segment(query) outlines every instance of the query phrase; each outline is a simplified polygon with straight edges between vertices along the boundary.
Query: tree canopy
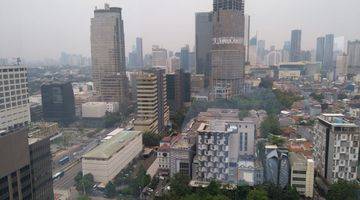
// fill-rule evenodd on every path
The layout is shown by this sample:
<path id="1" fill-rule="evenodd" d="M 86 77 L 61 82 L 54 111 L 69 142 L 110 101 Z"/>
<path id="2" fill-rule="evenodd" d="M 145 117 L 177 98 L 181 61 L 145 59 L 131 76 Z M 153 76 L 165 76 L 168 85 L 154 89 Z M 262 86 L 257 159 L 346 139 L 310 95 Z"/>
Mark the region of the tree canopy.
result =
<path id="1" fill-rule="evenodd" d="M 335 183 L 330 186 L 329 191 L 326 197 L 327 200 L 353 200 L 357 199 L 357 194 L 356 190 L 360 187 L 357 184 L 343 180 L 339 180 L 339 181 Z"/>

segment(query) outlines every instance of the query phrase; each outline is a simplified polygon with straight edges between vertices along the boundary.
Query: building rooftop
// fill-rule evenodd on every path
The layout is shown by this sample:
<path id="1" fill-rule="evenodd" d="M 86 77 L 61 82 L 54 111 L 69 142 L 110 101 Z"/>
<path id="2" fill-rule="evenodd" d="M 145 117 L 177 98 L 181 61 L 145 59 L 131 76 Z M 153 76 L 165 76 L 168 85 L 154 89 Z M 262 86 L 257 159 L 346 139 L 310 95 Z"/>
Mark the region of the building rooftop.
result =
<path id="1" fill-rule="evenodd" d="M 84 155 L 83 158 L 92 159 L 108 159 L 112 157 L 112 155 L 113 155 L 119 151 L 124 147 L 132 140 L 138 136 L 143 133 L 140 131 L 122 131 L 122 132 L 115 135 L 110 139 L 112 140 L 108 140 L 102 143 L 98 146 L 89 152 Z"/>
<path id="2" fill-rule="evenodd" d="M 343 114 L 333 114 L 325 113 L 318 117 L 318 119 L 323 121 L 327 123 L 332 125 L 333 126 L 350 127 L 358 127 L 357 125 L 346 120 Z"/>

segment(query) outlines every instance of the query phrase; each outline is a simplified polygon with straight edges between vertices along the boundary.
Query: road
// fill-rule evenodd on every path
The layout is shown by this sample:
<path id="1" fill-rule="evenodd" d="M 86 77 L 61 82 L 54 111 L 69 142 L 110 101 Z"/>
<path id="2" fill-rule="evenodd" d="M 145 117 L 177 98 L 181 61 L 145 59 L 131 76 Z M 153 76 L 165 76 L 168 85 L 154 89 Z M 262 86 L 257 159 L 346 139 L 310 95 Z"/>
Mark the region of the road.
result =
<path id="1" fill-rule="evenodd" d="M 81 164 L 82 163 L 78 161 L 73 164 L 75 165 L 69 166 L 69 167 L 65 172 L 65 173 L 63 177 L 59 179 L 54 181 L 54 189 L 58 189 L 65 190 L 69 189 L 73 186 L 75 185 L 74 177 L 82 170 Z"/>

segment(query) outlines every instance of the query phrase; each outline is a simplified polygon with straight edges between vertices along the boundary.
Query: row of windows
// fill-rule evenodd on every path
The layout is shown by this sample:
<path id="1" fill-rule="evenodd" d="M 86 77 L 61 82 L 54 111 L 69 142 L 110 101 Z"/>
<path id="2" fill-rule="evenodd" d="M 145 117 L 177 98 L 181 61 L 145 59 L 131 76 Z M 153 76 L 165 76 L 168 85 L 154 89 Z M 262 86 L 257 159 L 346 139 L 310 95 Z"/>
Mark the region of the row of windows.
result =
<path id="1" fill-rule="evenodd" d="M 0 79 L 0 86 L 3 85 L 16 84 L 23 83 L 27 82 L 27 80 L 23 78 L 21 79 L 17 79 L 7 80 L 1 81 Z"/>
<path id="2" fill-rule="evenodd" d="M 10 86 L 0 87 L 0 92 L 12 90 L 24 88 L 22 89 L 25 89 L 29 86 L 26 84 L 22 84 L 20 85 L 15 85 L 17 86 L 13 85 L 9 87 Z"/>

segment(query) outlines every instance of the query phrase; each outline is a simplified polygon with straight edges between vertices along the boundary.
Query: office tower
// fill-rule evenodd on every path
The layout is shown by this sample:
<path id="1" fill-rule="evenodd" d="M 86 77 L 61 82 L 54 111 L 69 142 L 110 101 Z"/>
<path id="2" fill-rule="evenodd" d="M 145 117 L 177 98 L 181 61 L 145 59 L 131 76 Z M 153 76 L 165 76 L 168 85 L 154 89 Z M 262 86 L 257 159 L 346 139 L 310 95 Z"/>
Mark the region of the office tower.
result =
<path id="1" fill-rule="evenodd" d="M 169 121 L 169 108 L 167 104 L 167 91 L 165 74 L 165 70 L 159 69 L 152 69 L 150 70 L 144 71 L 138 76 L 137 81 L 137 118 L 135 121 L 135 130 L 142 131 L 147 131 L 155 133 L 162 133 L 167 125 Z"/>
<path id="2" fill-rule="evenodd" d="M 178 69 L 172 74 L 167 74 L 166 77 L 167 95 L 168 103 L 170 108 L 170 112 L 171 116 L 173 116 L 182 108 L 183 108 L 185 102 L 190 102 L 191 100 L 191 74 L 189 73 L 185 73 L 183 69 Z"/>
<path id="3" fill-rule="evenodd" d="M 46 123 L 44 124 L 34 124 L 29 131 L 29 136 L 28 141 L 29 147 L 30 161 L 30 165 L 32 184 L 33 199 L 53 199 L 53 190 L 52 167 L 52 155 L 50 149 L 50 138 L 59 132 L 58 124 L 54 123 Z"/>
<path id="4" fill-rule="evenodd" d="M 168 66 L 168 70 L 167 74 L 175 73 L 176 70 L 180 69 L 180 59 L 177 57 L 171 57 L 170 59 L 169 57 Z"/>
<path id="5" fill-rule="evenodd" d="M 0 129 L 9 129 L 14 128 L 25 125 L 30 123 L 30 109 L 28 92 L 27 73 L 27 68 L 23 66 L 19 65 L 14 65 L 12 66 L 0 66 Z"/>
<path id="6" fill-rule="evenodd" d="M 141 67 L 143 67 L 144 66 L 143 61 L 143 39 L 138 37 L 137 39 L 136 37 L 136 59 L 137 57 L 136 62 L 136 66 Z"/>
<path id="7" fill-rule="evenodd" d="M 349 41 L 348 43 L 347 52 L 348 58 L 348 62 L 347 64 L 349 68 L 356 68 L 360 68 L 360 41 L 358 40 L 354 40 L 356 41 Z M 349 70 L 350 73 L 350 69 Z M 351 73 L 353 73 L 352 71 Z"/>
<path id="8" fill-rule="evenodd" d="M 230 96 L 237 96 L 244 92 L 244 75 L 245 59 L 244 32 L 245 26 L 244 11 L 244 0 L 213 0 L 213 32 L 212 55 L 211 57 L 212 61 L 212 91 L 215 92 L 215 87 L 230 88 Z"/>
<path id="9" fill-rule="evenodd" d="M 0 133 L 0 156 L 1 160 L 0 175 L 0 199 L 20 199 L 29 200 L 33 199 L 32 196 L 31 173 L 30 164 L 29 148 L 27 134 L 26 129 L 20 130 L 15 130 L 7 132 L 2 130 Z"/>
<path id="10" fill-rule="evenodd" d="M 211 71 L 211 56 L 212 34 L 212 28 L 213 24 L 212 19 L 213 19 L 212 14 L 212 12 L 203 12 L 199 13 L 196 13 L 196 29 L 195 27 L 196 36 L 195 41 L 196 39 L 196 73 L 199 74 L 204 74 L 205 76 L 205 87 L 209 86 Z"/>
<path id="11" fill-rule="evenodd" d="M 217 180 L 223 183 L 238 183 L 237 171 L 238 163 L 241 159 L 254 155 L 255 127 L 254 122 L 248 122 L 234 121 L 228 122 L 224 120 L 214 120 L 212 119 L 207 122 L 200 125 L 198 129 L 196 156 L 196 161 L 197 165 L 195 169 L 195 175 L 193 178 L 200 181 L 206 181 Z"/>
<path id="12" fill-rule="evenodd" d="M 67 125 L 75 121 L 75 100 L 73 91 L 71 83 L 54 83 L 50 84 L 42 85 L 41 90 L 42 99 L 43 113 L 44 119 L 48 121 L 53 121 L 62 123 Z"/>
<path id="13" fill-rule="evenodd" d="M 301 54 L 301 59 L 302 61 L 306 61 L 311 62 L 312 58 L 312 56 L 311 51 L 302 51 Z"/>
<path id="14" fill-rule="evenodd" d="M 167 54 L 167 50 L 156 45 L 153 45 L 152 50 L 152 65 L 153 67 L 162 66 L 167 66 L 167 58 L 168 58 Z"/>
<path id="15" fill-rule="evenodd" d="M 194 73 L 196 73 L 196 57 L 195 53 L 196 54 L 194 50 L 193 52 L 189 52 L 189 72 Z"/>
<path id="16" fill-rule="evenodd" d="M 319 37 L 317 38 L 316 53 L 316 61 L 319 62 L 323 63 L 324 59 L 325 38 L 323 37 Z"/>
<path id="17" fill-rule="evenodd" d="M 282 57 L 281 51 L 272 50 L 274 51 L 270 51 L 266 56 L 266 57 L 265 61 L 266 60 L 265 64 L 269 66 L 277 66 L 281 63 Z"/>
<path id="18" fill-rule="evenodd" d="M 189 53 L 189 47 L 187 44 L 186 46 L 181 48 L 180 57 L 180 68 L 182 69 L 186 72 L 190 72 Z"/>
<path id="19" fill-rule="evenodd" d="M 359 142 L 360 130 L 358 126 L 345 120 L 343 114 L 323 114 L 317 118 L 317 121 L 314 127 L 314 159 L 316 162 L 316 167 L 318 174 L 328 181 L 330 184 L 342 179 L 349 181 L 353 181 L 357 179 L 359 148 Z"/>
<path id="20" fill-rule="evenodd" d="M 250 34 L 250 23 L 251 25 L 250 19 L 251 19 L 249 15 L 245 15 L 244 33 L 244 37 L 245 53 L 245 60 L 248 64 L 250 58 L 249 57 L 249 50 Z"/>
<path id="21" fill-rule="evenodd" d="M 128 90 L 126 72 L 124 29 L 122 17 L 122 8 L 110 7 L 106 3 L 104 9 L 95 9 L 94 16 L 91 20 L 91 45 L 92 67 L 92 72 L 94 84 L 94 88 L 98 93 L 102 101 L 111 102 L 118 102 L 122 105 L 126 105 L 127 103 Z"/>
<path id="22" fill-rule="evenodd" d="M 128 66 L 131 67 L 136 67 L 137 65 L 137 56 L 136 52 L 133 51 L 129 53 L 128 60 Z"/>
<path id="23" fill-rule="evenodd" d="M 299 194 L 309 198 L 313 198 L 314 178 L 314 160 L 312 159 L 308 159 L 303 155 L 299 153 L 290 152 L 289 155 L 289 159 L 291 168 L 290 179 L 290 185 L 296 189 L 299 193 Z"/>
<path id="24" fill-rule="evenodd" d="M 265 40 L 258 40 L 257 47 L 257 64 L 264 64 L 265 58 L 265 52 L 266 54 L 265 45 L 266 45 Z"/>
<path id="25" fill-rule="evenodd" d="M 296 62 L 301 61 L 301 30 L 293 30 L 291 33 L 291 39 L 290 56 L 290 62 Z"/>
<path id="26" fill-rule="evenodd" d="M 257 61 L 257 38 L 256 36 L 252 38 L 251 38 L 249 42 L 249 59 L 250 65 L 256 65 Z"/>
<path id="27" fill-rule="evenodd" d="M 333 71 L 334 64 L 333 59 L 334 41 L 334 35 L 332 34 L 328 34 L 325 36 L 324 53 L 323 70 L 327 73 Z"/>
<path id="28" fill-rule="evenodd" d="M 348 74 L 347 62 L 348 56 L 344 53 L 342 54 L 337 56 L 336 59 L 336 65 L 335 74 L 335 78 L 344 77 Z"/>

